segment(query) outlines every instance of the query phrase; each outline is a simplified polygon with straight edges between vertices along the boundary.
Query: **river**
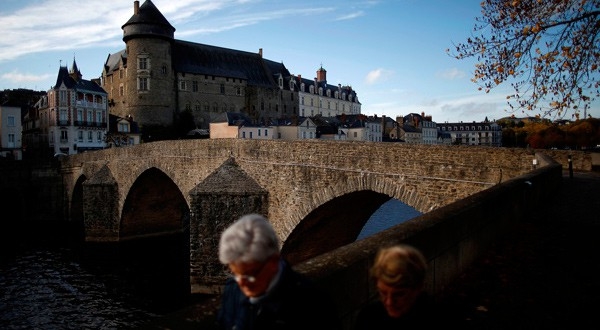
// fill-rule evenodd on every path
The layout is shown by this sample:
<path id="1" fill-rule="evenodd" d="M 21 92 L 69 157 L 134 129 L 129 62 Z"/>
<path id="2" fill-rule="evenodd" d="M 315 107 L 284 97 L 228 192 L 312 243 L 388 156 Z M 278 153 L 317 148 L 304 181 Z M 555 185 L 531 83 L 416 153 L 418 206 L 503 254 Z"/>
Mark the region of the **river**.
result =
<path id="1" fill-rule="evenodd" d="M 25 244 L 20 240 L 17 248 L 7 250 L 8 244 L 3 244 L 0 256 L 0 329 L 128 329 L 137 328 L 157 318 L 193 303 L 191 299 L 180 293 L 187 288 L 159 285 L 155 283 L 186 283 L 169 271 L 186 262 L 177 259 L 179 248 L 171 242 L 153 242 L 142 248 L 148 253 L 139 254 L 137 250 L 135 255 L 147 255 L 149 259 L 128 259 L 127 264 L 106 263 L 111 259 L 111 253 L 83 253 L 80 246 L 59 240 L 48 244 Z M 396 200 L 392 199 L 373 214 L 358 238 L 362 238 L 419 215 L 418 211 Z"/>

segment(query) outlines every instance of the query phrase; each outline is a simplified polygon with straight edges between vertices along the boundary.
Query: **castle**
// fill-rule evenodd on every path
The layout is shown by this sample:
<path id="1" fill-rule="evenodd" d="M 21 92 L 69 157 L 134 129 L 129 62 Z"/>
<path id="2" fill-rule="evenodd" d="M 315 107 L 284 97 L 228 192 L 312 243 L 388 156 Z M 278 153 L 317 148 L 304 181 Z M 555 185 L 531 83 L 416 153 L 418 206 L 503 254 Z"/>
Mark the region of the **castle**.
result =
<path id="1" fill-rule="evenodd" d="M 166 127 L 177 123 L 184 111 L 190 113 L 196 128 L 207 129 L 211 121 L 224 112 L 238 112 L 246 114 L 258 125 L 270 125 L 283 122 L 298 124 L 298 118 L 318 115 L 333 116 L 344 114 L 361 114 L 361 108 L 356 93 L 350 86 L 327 84 L 326 70 L 321 67 L 317 70 L 317 76 L 312 80 L 291 74 L 283 63 L 279 63 L 263 58 L 261 49 L 255 53 L 178 40 L 174 38 L 175 29 L 150 0 L 142 4 L 134 0 L 134 15 L 122 26 L 125 49 L 108 56 L 102 72 L 101 85 L 107 93 L 110 113 L 125 118 L 133 118 L 142 128 L 154 126 Z"/>

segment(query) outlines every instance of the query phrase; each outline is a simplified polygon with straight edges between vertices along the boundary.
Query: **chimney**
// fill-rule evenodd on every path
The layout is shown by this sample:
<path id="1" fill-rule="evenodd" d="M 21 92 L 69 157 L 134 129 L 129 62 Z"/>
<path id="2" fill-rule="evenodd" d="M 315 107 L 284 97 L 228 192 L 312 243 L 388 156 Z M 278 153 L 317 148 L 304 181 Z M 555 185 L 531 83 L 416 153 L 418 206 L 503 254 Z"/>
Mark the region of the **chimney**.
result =
<path id="1" fill-rule="evenodd" d="M 261 48 L 259 48 L 259 53 L 258 53 L 261 58 L 263 57 L 263 49 Z"/>
<path id="2" fill-rule="evenodd" d="M 137 0 L 135 1 L 134 2 L 134 15 L 137 15 L 139 11 L 139 1 Z"/>

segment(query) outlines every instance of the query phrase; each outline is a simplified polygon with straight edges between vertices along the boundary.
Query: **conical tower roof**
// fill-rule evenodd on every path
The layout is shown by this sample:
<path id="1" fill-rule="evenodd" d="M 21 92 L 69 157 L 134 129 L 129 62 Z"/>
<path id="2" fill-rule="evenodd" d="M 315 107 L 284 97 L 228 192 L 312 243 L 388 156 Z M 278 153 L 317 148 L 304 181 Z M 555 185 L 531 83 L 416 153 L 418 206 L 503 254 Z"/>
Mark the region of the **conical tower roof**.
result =
<path id="1" fill-rule="evenodd" d="M 123 39 L 125 42 L 130 39 L 138 36 L 163 38 L 168 39 L 173 39 L 175 29 L 157 8 L 151 0 L 147 0 L 139 7 L 139 1 L 135 0 L 134 3 L 134 14 L 122 27 L 124 32 Z"/>

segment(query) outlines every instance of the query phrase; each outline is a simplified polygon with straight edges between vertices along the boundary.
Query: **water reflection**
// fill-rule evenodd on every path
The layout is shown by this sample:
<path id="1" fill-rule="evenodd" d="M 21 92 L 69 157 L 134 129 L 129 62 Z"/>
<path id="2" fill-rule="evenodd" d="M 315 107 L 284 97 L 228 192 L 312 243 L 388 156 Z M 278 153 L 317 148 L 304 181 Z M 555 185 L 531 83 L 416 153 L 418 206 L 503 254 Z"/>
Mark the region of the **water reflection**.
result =
<path id="1" fill-rule="evenodd" d="M 34 249 L 19 253 L 0 265 L 0 286 L 2 293 L 0 300 L 0 328 L 5 329 L 103 329 L 134 328 L 157 315 L 134 306 L 135 299 L 130 291 L 119 289 L 120 279 L 111 273 L 94 273 L 84 268 L 75 260 L 73 251 L 66 247 L 46 250 Z"/>

